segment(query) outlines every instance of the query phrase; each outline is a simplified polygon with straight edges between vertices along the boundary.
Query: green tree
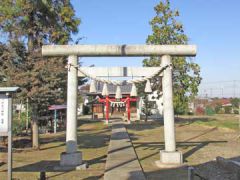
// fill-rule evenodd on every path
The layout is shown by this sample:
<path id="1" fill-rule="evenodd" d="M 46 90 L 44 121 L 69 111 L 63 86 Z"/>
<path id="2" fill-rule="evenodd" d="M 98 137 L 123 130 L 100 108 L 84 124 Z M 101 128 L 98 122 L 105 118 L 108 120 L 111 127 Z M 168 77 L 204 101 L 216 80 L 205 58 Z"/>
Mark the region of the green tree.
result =
<path id="1" fill-rule="evenodd" d="M 226 114 L 231 114 L 232 112 L 232 107 L 230 106 L 226 106 L 224 107 L 225 113 Z"/>
<path id="2" fill-rule="evenodd" d="M 220 103 L 217 103 L 215 107 L 215 111 L 217 114 L 221 112 L 222 107 Z"/>
<path id="3" fill-rule="evenodd" d="M 2 0 L 0 6 L 0 31 L 5 37 L 2 42 L 0 48 L 0 56 L 4 58 L 0 60 L 0 62 L 4 65 L 1 69 L 0 79 L 1 85 L 10 86 L 12 85 L 21 87 L 22 92 L 20 93 L 20 97 L 29 98 L 32 106 L 33 114 L 32 120 L 33 132 L 33 147 L 39 148 L 38 135 L 38 125 L 37 120 L 40 115 L 45 113 L 49 104 L 58 104 L 64 102 L 66 91 L 66 82 L 67 72 L 65 68 L 66 62 L 66 58 L 43 58 L 41 55 L 41 46 L 44 44 L 67 44 L 71 39 L 71 33 L 78 33 L 78 26 L 80 23 L 80 19 L 75 16 L 75 13 L 70 0 L 14 0 Z"/>
<path id="4" fill-rule="evenodd" d="M 239 98 L 232 98 L 231 101 L 232 106 L 235 108 L 239 108 L 240 100 Z"/>
<path id="5" fill-rule="evenodd" d="M 171 9 L 169 0 L 161 1 L 154 8 L 156 15 L 150 22 L 152 30 L 152 34 L 149 35 L 146 41 L 147 44 L 171 45 L 188 44 L 188 37 L 184 33 L 183 25 L 177 21 L 177 17 L 179 17 L 179 11 Z M 183 113 L 187 108 L 188 101 L 196 95 L 198 91 L 198 86 L 201 81 L 200 73 L 200 69 L 199 65 L 184 57 L 172 57 L 173 69 L 173 75 L 174 97 L 174 107 L 176 113 Z M 143 60 L 143 66 L 150 66 L 148 67 L 156 66 L 160 66 L 160 57 L 151 57 Z M 160 84 L 161 80 L 158 78 L 152 80 L 153 90 L 157 90 L 161 86 Z"/>
<path id="6" fill-rule="evenodd" d="M 145 115 L 145 122 L 147 122 L 149 116 L 151 116 L 151 110 L 153 107 L 153 102 L 149 101 L 148 93 L 147 95 L 146 93 L 143 97 L 144 106 L 142 107 L 142 111 Z"/>

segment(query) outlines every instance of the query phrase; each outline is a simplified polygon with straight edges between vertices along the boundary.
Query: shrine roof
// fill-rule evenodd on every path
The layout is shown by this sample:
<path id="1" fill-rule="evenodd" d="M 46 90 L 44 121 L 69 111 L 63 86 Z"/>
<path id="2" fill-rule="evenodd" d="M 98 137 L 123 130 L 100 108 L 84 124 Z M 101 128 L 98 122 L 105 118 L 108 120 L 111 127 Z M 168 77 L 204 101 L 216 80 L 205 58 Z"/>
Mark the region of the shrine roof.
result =
<path id="1" fill-rule="evenodd" d="M 0 93 L 14 92 L 18 91 L 19 89 L 19 87 L 0 87 Z"/>
<path id="2" fill-rule="evenodd" d="M 124 94 L 129 94 L 131 93 L 132 85 L 132 84 L 128 84 L 120 86 L 121 90 L 121 93 Z M 115 95 L 117 86 L 115 85 L 109 84 L 107 85 L 109 94 Z M 97 92 L 98 93 L 100 93 L 101 95 L 103 88 L 103 83 L 99 82 L 98 82 L 96 86 Z"/>

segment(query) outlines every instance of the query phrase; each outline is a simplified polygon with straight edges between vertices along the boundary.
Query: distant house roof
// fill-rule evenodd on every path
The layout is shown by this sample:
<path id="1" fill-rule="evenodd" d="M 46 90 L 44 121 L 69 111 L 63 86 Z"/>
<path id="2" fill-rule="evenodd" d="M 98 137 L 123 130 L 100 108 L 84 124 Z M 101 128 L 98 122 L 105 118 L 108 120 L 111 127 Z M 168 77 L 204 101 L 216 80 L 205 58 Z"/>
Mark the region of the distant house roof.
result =
<path id="1" fill-rule="evenodd" d="M 121 90 L 121 93 L 124 94 L 129 94 L 131 93 L 132 85 L 132 84 L 128 84 L 120 86 Z M 115 95 L 117 86 L 115 85 L 109 84 L 107 85 L 109 94 Z M 99 82 L 98 82 L 96 86 L 97 92 L 97 93 L 101 94 L 103 89 L 103 83 Z"/>
<path id="2" fill-rule="evenodd" d="M 232 106 L 231 99 L 232 98 L 212 98 L 211 101 L 208 99 L 197 99 L 195 100 L 195 104 L 203 106 L 207 106 L 205 105 L 209 106 L 214 107 L 218 105 L 223 106 L 223 107 L 226 106 Z"/>
<path id="3" fill-rule="evenodd" d="M 223 107 L 228 106 L 232 106 L 232 104 L 230 103 L 226 104 L 222 104 Z"/>
<path id="4" fill-rule="evenodd" d="M 67 106 L 65 105 L 52 105 L 48 107 L 48 110 L 54 110 L 67 109 Z"/>
<path id="5" fill-rule="evenodd" d="M 213 99 L 211 103 L 210 101 L 211 105 L 216 106 L 216 105 L 227 106 L 232 106 L 231 99 L 229 98 L 223 98 L 219 99 Z"/>
<path id="6" fill-rule="evenodd" d="M 231 100 L 229 99 L 222 99 L 221 101 L 221 105 L 224 106 L 232 106 Z"/>

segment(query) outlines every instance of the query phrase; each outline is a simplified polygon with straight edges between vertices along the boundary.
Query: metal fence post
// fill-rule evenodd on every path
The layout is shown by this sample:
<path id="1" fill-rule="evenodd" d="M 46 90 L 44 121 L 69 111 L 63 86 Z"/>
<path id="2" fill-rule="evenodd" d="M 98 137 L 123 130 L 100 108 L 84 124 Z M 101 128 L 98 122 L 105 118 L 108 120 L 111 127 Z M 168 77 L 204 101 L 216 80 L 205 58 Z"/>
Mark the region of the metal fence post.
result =
<path id="1" fill-rule="evenodd" d="M 40 172 L 40 180 L 46 180 L 46 172 Z"/>
<path id="2" fill-rule="evenodd" d="M 192 167 L 188 167 L 188 180 L 194 180 L 194 168 Z"/>

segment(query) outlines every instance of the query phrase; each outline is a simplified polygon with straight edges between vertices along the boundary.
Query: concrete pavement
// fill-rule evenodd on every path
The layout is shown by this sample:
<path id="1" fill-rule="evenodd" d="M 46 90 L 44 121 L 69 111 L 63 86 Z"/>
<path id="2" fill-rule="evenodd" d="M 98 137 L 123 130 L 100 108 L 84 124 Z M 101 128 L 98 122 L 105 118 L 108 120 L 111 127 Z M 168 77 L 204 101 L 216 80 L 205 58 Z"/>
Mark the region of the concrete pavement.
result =
<path id="1" fill-rule="evenodd" d="M 126 180 L 124 179 L 133 180 L 144 180 L 146 179 L 143 172 L 132 144 L 123 122 L 121 119 L 117 119 L 112 122 L 112 133 L 108 150 L 108 154 L 107 159 L 104 176 L 104 180 L 113 180 L 111 179 L 118 180 Z"/>

